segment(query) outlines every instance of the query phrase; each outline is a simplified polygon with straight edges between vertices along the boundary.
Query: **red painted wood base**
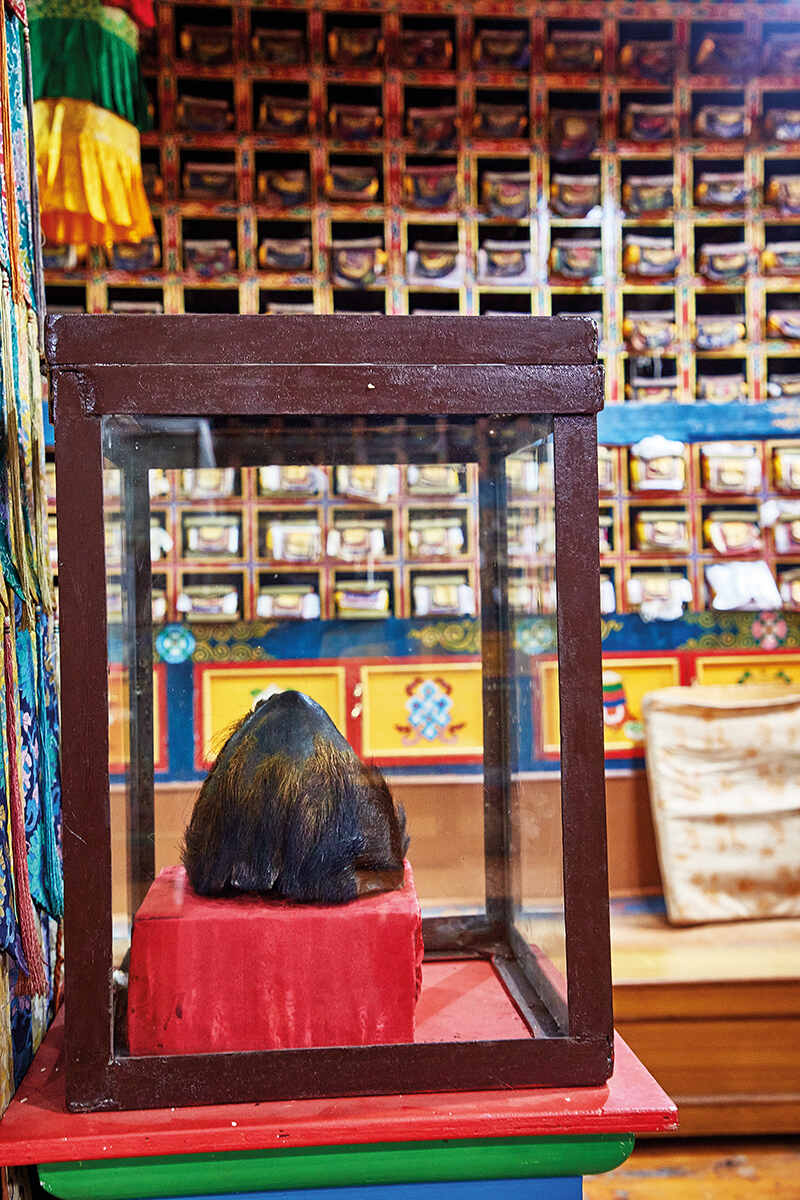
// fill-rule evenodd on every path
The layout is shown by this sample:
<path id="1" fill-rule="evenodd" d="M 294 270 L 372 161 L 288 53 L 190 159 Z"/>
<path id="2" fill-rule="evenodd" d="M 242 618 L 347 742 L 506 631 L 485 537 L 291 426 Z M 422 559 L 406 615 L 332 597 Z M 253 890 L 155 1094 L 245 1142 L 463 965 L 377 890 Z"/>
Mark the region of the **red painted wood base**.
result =
<path id="1" fill-rule="evenodd" d="M 415 1010 L 421 979 L 422 940 L 420 911 L 410 867 L 407 863 L 404 888 L 336 906 L 301 905 L 251 896 L 211 900 L 194 894 L 181 866 L 162 870 L 135 916 L 129 970 L 128 1029 L 131 1055 L 146 1055 L 413 1042 Z"/>
<path id="2" fill-rule="evenodd" d="M 0 1164 L 16 1164 L 285 1148 L 415 1142 L 433 1139 L 575 1136 L 617 1133 L 653 1133 L 677 1128 L 676 1107 L 619 1036 L 615 1040 L 615 1071 L 606 1085 L 578 1089 L 536 1088 L 474 1092 L 332 1098 L 140 1111 L 69 1113 L 65 1107 L 65 1062 L 63 1014 L 58 1015 L 0 1124 Z"/>

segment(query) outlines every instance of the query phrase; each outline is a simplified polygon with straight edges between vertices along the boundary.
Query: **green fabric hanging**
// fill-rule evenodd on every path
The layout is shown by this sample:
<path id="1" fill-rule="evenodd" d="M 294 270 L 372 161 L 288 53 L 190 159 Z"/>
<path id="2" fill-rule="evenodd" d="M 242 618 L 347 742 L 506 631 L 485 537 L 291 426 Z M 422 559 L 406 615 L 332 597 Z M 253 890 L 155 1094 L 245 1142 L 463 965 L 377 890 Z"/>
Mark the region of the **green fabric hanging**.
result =
<path id="1" fill-rule="evenodd" d="M 141 130 L 150 128 L 147 92 L 141 77 L 138 59 L 138 32 L 134 23 L 124 12 L 86 0 L 39 0 L 29 6 L 34 100 L 64 98 L 88 101 L 119 116 Z"/>

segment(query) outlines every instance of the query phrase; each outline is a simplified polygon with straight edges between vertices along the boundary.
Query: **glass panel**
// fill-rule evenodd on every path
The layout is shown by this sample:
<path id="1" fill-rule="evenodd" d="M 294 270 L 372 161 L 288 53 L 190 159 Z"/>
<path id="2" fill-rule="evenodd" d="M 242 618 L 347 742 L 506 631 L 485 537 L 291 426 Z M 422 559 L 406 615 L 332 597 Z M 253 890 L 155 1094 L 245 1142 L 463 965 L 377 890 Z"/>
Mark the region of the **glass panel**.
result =
<path id="1" fill-rule="evenodd" d="M 123 616 L 125 597 L 121 575 L 124 558 L 124 526 L 122 516 L 122 471 L 106 458 L 104 462 L 103 481 L 107 612 L 109 773 L 118 784 L 111 789 L 111 845 L 113 892 L 112 900 L 114 963 L 118 967 L 130 942 L 130 906 L 127 885 L 128 875 L 126 821 L 126 795 L 129 784 L 130 750 L 130 714 L 128 668 L 129 657 L 124 635 L 130 628 Z"/>
<path id="2" fill-rule="evenodd" d="M 528 963 L 529 973 L 563 1033 L 566 1029 L 565 940 L 563 877 L 557 644 L 555 554 L 555 508 L 553 466 L 553 430 L 519 448 L 506 458 L 511 677 L 510 770 L 511 885 L 514 926 L 534 955 Z"/>
<path id="3" fill-rule="evenodd" d="M 540 743 L 531 733 L 534 667 L 555 651 L 536 629 L 553 628 L 552 485 L 546 419 L 390 418 L 104 419 L 108 593 L 115 962 L 121 965 L 136 917 L 126 1024 L 121 990 L 116 1052 L 167 1053 L 409 1040 L 415 1034 L 387 1028 L 382 1016 L 342 1035 L 333 1018 L 321 1033 L 304 1025 L 304 1005 L 321 986 L 301 983 L 303 955 L 316 938 L 317 971 L 328 954 L 342 977 L 360 957 L 361 937 L 355 925 L 350 956 L 330 948 L 325 912 L 342 913 L 404 895 L 400 820 L 372 771 L 382 772 L 394 804 L 404 808 L 416 888 L 424 917 L 447 919 L 448 929 L 475 933 L 497 918 L 486 898 L 506 917 L 505 863 L 486 862 L 484 818 L 484 695 L 507 681 L 486 678 L 481 649 L 481 592 L 491 609 L 484 629 L 508 629 L 505 573 L 487 589 L 486 564 L 530 581 L 544 617 L 519 612 L 521 588 L 513 588 L 513 690 L 509 726 L 493 744 L 486 796 L 501 778 L 495 825 L 504 829 L 502 776 L 510 749 L 519 917 L 528 920 L 557 911 L 554 859 L 561 854 L 555 783 L 534 782 Z M 324 904 L 304 932 L 294 927 L 281 961 L 281 986 L 295 989 L 293 1003 L 266 1005 L 272 1026 L 258 1029 L 252 1003 L 234 1022 L 244 1041 L 224 1042 L 226 1016 L 198 1026 L 197 1012 L 215 1012 L 225 995 L 263 978 L 264 936 L 248 943 L 246 921 L 283 920 L 287 900 Z M 510 1016 L 504 1028 L 448 1024 L 453 965 L 441 968 L 436 996 L 427 973 L 416 1015 L 417 1041 L 530 1036 L 525 1023 L 495 979 Z M 224 897 L 233 926 L 218 925 L 220 909 L 198 901 L 199 937 L 187 923 L 187 886 L 180 865 L 186 827 L 187 866 L 198 891 Z M 388 940 L 376 976 L 357 981 L 368 1005 L 402 974 Z M 241 942 L 241 957 L 212 997 L 214 972 Z M 412 1015 L 416 945 L 407 939 Z M 158 1008 L 169 985 L 174 992 L 166 1017 Z"/>

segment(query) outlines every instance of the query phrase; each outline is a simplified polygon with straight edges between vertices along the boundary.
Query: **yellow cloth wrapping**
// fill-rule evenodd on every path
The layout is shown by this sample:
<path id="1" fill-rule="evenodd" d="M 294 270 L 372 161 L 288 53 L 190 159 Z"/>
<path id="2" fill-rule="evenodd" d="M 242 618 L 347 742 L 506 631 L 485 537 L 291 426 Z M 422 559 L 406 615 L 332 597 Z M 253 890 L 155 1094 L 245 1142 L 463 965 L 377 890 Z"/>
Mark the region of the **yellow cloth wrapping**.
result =
<path id="1" fill-rule="evenodd" d="M 43 232 L 49 245 L 109 246 L 115 243 L 138 242 L 153 235 L 154 228 L 142 180 L 139 133 L 135 127 L 114 114 L 85 101 L 62 98 L 37 100 L 34 105 L 34 125 Z"/>
<path id="2" fill-rule="evenodd" d="M 784 684 L 674 687 L 653 691 L 644 697 L 642 710 L 646 734 L 647 773 L 668 917 L 674 924 L 800 916 L 800 691 Z"/>

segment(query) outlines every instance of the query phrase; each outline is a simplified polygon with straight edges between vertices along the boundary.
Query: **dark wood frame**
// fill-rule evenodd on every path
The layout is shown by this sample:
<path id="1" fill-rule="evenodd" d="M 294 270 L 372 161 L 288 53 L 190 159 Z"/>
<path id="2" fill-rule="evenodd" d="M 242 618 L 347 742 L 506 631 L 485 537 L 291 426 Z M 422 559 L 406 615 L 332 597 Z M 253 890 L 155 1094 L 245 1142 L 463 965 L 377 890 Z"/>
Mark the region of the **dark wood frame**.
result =
<path id="1" fill-rule="evenodd" d="M 48 320 L 47 341 L 56 429 L 63 753 L 63 818 L 66 895 L 66 1058 L 68 1106 L 77 1110 L 219 1103 L 288 1097 L 599 1084 L 612 1070 L 612 1025 L 601 694 L 596 418 L 603 394 L 594 325 L 578 318 L 384 317 L 339 316 L 53 317 Z M 114 1055 L 111 924 L 111 864 L 107 722 L 107 669 L 101 420 L 102 416 L 366 417 L 383 414 L 495 417 L 544 416 L 552 419 L 555 484 L 557 615 L 561 733 L 563 860 L 568 1005 L 513 925 L 513 886 L 508 874 L 508 775 L 502 726 L 508 686 L 507 606 L 491 601 L 504 584 L 501 564 L 483 572 L 485 915 L 425 920 L 424 936 L 428 953 L 489 955 L 537 1037 L 511 1041 L 374 1046 L 135 1058 Z M 152 763 L 148 757 L 148 713 L 135 728 L 133 786 L 144 802 L 133 806 L 129 845 L 143 880 L 152 877 Z M 481 537 L 502 538 L 504 474 L 488 454 L 481 465 Z M 134 470 L 123 492 L 122 518 L 132 543 L 149 548 L 146 475 Z M 148 549 L 129 570 L 139 625 L 150 624 Z M 148 643 L 128 665 L 133 677 L 151 678 L 151 649 Z"/>

